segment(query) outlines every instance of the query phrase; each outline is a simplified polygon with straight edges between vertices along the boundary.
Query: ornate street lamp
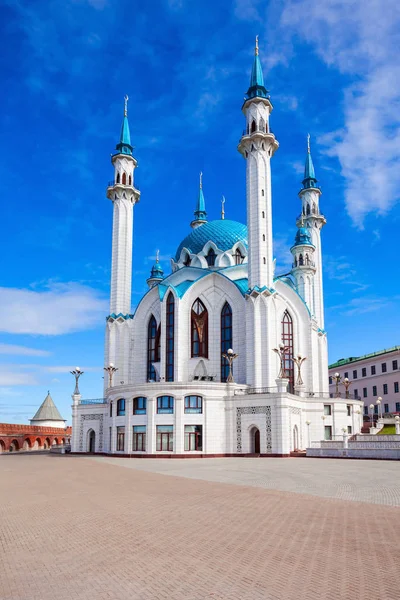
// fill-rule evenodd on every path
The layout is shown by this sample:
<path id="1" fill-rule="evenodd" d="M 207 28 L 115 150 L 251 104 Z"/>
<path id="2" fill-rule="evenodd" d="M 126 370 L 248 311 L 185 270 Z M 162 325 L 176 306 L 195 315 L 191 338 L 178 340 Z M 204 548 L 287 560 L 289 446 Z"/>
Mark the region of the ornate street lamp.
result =
<path id="1" fill-rule="evenodd" d="M 229 373 L 227 378 L 227 382 L 231 383 L 234 382 L 232 371 L 233 362 L 239 355 L 235 353 L 234 353 L 233 349 L 228 349 L 226 353 L 222 353 L 222 357 L 226 359 L 228 361 L 229 367 Z"/>
<path id="2" fill-rule="evenodd" d="M 335 397 L 340 397 L 339 386 L 340 380 L 341 382 L 341 377 L 339 373 L 337 371 L 332 377 L 335 381 L 336 386 L 335 393 Z"/>
<path id="3" fill-rule="evenodd" d="M 112 386 L 112 380 L 114 373 L 119 369 L 115 367 L 114 367 L 113 363 L 110 363 L 108 367 L 104 367 L 104 370 L 108 373 L 109 379 L 109 386 L 107 387 L 111 388 Z"/>
<path id="4" fill-rule="evenodd" d="M 345 388 L 345 396 L 347 400 L 349 397 L 349 388 L 352 382 L 346 377 L 343 381 L 343 384 Z"/>
<path id="5" fill-rule="evenodd" d="M 278 379 L 286 379 L 287 377 L 286 371 L 285 368 L 285 357 L 289 350 L 289 347 L 285 346 L 281 343 L 278 348 L 273 348 L 272 350 L 279 356 L 280 362 L 280 370 L 278 375 Z"/>
<path id="6" fill-rule="evenodd" d="M 377 402 L 376 400 L 376 404 L 378 407 L 378 415 L 380 415 L 381 420 L 382 418 L 382 397 L 378 397 Z"/>
<path id="7" fill-rule="evenodd" d="M 304 362 L 308 358 L 301 356 L 303 355 L 298 354 L 297 357 L 293 358 L 293 362 L 296 364 L 297 368 L 297 375 L 296 386 L 301 386 L 303 385 L 303 381 L 301 375 L 301 367 Z"/>
<path id="8" fill-rule="evenodd" d="M 75 386 L 74 395 L 80 395 L 78 384 L 79 377 L 85 373 L 79 369 L 81 368 L 75 366 L 75 370 L 69 372 L 74 375 L 75 379 Z"/>
<path id="9" fill-rule="evenodd" d="M 370 404 L 369 409 L 370 407 L 370 414 L 371 426 L 372 428 L 374 424 L 373 421 L 374 408 L 375 408 L 374 404 Z"/>
<path id="10" fill-rule="evenodd" d="M 310 447 L 310 427 L 311 421 L 307 420 L 306 423 L 308 431 L 308 447 Z"/>

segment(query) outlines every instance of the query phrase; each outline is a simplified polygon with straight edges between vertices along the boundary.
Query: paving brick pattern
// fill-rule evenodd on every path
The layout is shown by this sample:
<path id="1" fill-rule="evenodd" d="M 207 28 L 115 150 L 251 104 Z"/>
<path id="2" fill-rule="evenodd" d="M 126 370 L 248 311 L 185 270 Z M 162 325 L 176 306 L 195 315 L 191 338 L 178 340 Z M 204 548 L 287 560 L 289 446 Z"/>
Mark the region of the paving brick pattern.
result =
<path id="1" fill-rule="evenodd" d="M 103 461 L 67 456 L 20 455 L 0 457 L 0 600 L 90 600 L 339 600 L 397 600 L 400 596 L 400 521 L 398 508 L 252 487 L 170 476 L 116 466 Z"/>

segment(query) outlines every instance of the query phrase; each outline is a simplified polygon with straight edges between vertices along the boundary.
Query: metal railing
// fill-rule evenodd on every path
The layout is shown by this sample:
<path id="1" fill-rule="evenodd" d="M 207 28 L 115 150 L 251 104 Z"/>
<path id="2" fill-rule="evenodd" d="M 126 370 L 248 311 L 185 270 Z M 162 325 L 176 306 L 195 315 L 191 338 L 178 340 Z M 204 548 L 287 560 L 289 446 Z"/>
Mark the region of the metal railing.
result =
<path id="1" fill-rule="evenodd" d="M 269 394 L 278 393 L 278 388 L 276 387 L 262 387 L 258 388 L 252 387 L 254 388 L 245 388 L 237 389 L 234 391 L 234 395 L 240 395 L 245 394 L 243 395 L 260 394 Z"/>
<path id="2" fill-rule="evenodd" d="M 80 401 L 81 406 L 82 405 L 101 404 L 107 404 L 107 399 L 105 398 L 98 398 L 96 399 L 84 399 Z"/>
<path id="3" fill-rule="evenodd" d="M 135 184 L 134 186 L 133 183 L 129 184 L 128 182 L 124 184 L 125 183 L 114 181 L 109 181 L 108 183 L 108 187 L 113 187 L 116 185 L 120 185 L 129 187 L 133 187 L 137 190 L 139 190 L 139 187 Z"/>

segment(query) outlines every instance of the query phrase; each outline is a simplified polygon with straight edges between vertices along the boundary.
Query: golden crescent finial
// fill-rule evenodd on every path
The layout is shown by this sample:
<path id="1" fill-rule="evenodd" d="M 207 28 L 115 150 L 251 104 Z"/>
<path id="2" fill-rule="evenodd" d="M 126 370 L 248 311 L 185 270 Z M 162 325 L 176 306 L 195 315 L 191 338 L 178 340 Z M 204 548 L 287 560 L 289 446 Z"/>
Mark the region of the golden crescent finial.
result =
<path id="1" fill-rule="evenodd" d="M 255 55 L 258 55 L 259 53 L 258 40 L 259 36 L 257 35 L 256 34 L 255 43 Z"/>
<path id="2" fill-rule="evenodd" d="M 124 116 L 126 117 L 128 113 L 128 102 L 129 98 L 128 95 L 125 95 L 124 100 Z"/>
<path id="3" fill-rule="evenodd" d="M 159 250 L 157 250 L 156 253 L 156 263 L 160 262 L 159 261 Z"/>

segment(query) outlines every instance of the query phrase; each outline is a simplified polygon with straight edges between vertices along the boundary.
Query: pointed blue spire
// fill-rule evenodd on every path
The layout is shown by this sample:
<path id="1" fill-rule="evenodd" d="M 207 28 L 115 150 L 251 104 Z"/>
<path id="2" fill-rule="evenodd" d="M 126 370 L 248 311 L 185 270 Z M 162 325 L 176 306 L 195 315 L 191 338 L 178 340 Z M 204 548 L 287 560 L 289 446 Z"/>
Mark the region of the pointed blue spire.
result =
<path id="1" fill-rule="evenodd" d="M 303 184 L 303 189 L 314 188 L 318 187 L 313 163 L 310 150 L 310 133 L 307 136 L 307 154 L 305 164 L 304 178 L 302 182 Z"/>
<path id="2" fill-rule="evenodd" d="M 131 144 L 129 125 L 127 114 L 127 110 L 128 96 L 126 95 L 124 99 L 125 101 L 124 112 L 124 116 L 121 129 L 120 140 L 116 147 L 119 153 L 128 155 L 132 155 L 133 148 Z"/>
<path id="3" fill-rule="evenodd" d="M 255 54 L 252 69 L 249 89 L 246 94 L 247 99 L 258 97 L 269 98 L 268 90 L 265 88 L 263 75 L 261 63 L 259 56 L 258 40 L 258 36 L 256 36 Z"/>
<path id="4" fill-rule="evenodd" d="M 204 223 L 207 222 L 207 213 L 205 207 L 205 201 L 202 186 L 202 172 L 200 173 L 199 193 L 195 212 L 194 210 L 195 219 L 192 221 L 191 226 L 195 227 Z"/>

